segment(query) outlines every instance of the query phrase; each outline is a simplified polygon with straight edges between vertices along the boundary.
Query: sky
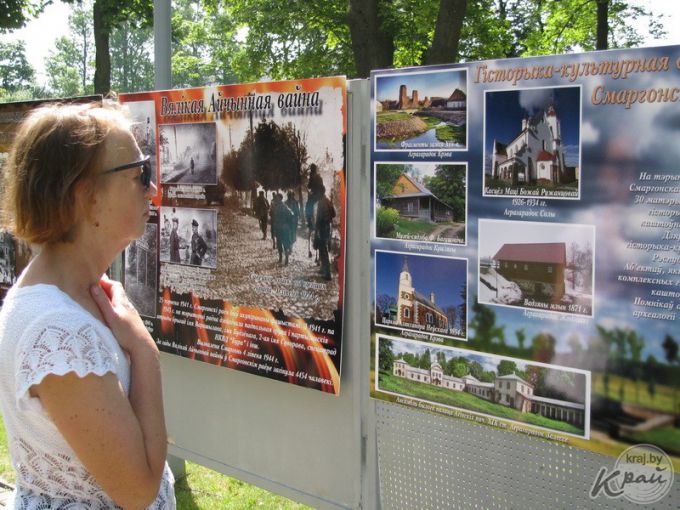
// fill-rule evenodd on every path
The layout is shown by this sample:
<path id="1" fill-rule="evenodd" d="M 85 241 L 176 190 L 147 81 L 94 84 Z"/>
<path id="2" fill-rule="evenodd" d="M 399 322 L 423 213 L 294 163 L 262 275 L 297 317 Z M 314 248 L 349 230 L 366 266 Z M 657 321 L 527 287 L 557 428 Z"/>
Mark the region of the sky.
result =
<path id="1" fill-rule="evenodd" d="M 68 17 L 71 6 L 57 0 L 52 5 L 48 6 L 42 15 L 22 29 L 9 34 L 0 34 L 0 41 L 13 41 L 19 39 L 26 41 L 27 45 L 27 57 L 32 66 L 37 70 L 39 83 L 46 83 L 46 78 L 44 74 L 44 59 L 49 55 L 49 50 L 53 48 L 56 38 L 68 34 Z M 680 0 L 633 0 L 632 2 L 653 10 L 655 14 L 664 15 L 662 21 L 668 32 L 664 39 L 655 41 L 650 39 L 645 46 L 655 46 L 675 44 L 680 44 L 680 32 L 672 28 L 680 25 Z"/>

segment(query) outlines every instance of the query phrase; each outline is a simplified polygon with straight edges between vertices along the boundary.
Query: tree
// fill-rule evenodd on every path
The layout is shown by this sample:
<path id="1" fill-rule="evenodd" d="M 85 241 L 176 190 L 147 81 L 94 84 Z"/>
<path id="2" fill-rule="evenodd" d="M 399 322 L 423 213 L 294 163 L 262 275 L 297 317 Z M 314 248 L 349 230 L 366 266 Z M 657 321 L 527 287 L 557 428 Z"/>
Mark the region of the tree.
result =
<path id="1" fill-rule="evenodd" d="M 426 349 L 424 353 L 420 356 L 418 364 L 418 368 L 429 370 L 431 367 L 432 362 L 430 349 Z"/>
<path id="2" fill-rule="evenodd" d="M 380 370 L 391 372 L 393 364 L 395 358 L 392 350 L 393 346 L 391 340 L 384 338 L 382 338 L 379 343 L 378 364 Z"/>
<path id="3" fill-rule="evenodd" d="M 532 31 L 526 35 L 526 48 L 525 55 L 539 55 L 612 48 L 639 46 L 642 42 L 642 35 L 634 29 L 630 21 L 640 18 L 648 18 L 650 34 L 658 38 L 663 32 L 660 21 L 644 8 L 624 0 L 561 0 L 557 2 L 547 2 L 540 0 L 532 0 L 532 4 L 536 10 L 536 22 Z"/>
<path id="4" fill-rule="evenodd" d="M 151 55 L 153 51 L 153 35 L 150 27 L 138 28 L 127 20 L 112 30 L 110 38 L 111 66 L 111 81 L 113 90 L 120 92 L 133 92 L 145 90 L 152 90 L 154 86 L 154 67 Z"/>
<path id="5" fill-rule="evenodd" d="M 393 194 L 393 190 L 396 183 L 399 178 L 405 171 L 404 165 L 400 164 L 387 164 L 379 164 L 376 171 L 376 198 L 381 200 L 385 197 Z"/>
<path id="6" fill-rule="evenodd" d="M 69 16 L 69 35 L 58 38 L 55 42 L 55 49 L 50 51 L 48 56 L 45 60 L 45 66 L 49 79 L 49 87 L 58 95 L 67 96 L 91 94 L 93 90 L 92 81 L 93 72 L 92 59 L 93 39 L 92 26 L 92 17 L 87 4 L 74 8 Z"/>
<path id="7" fill-rule="evenodd" d="M 639 402 L 639 393 L 638 382 L 642 375 L 641 358 L 641 354 L 645 344 L 644 338 L 639 336 L 636 331 L 629 329 L 627 332 L 626 340 L 631 357 L 632 364 L 630 368 L 630 374 L 634 382 L 636 402 Z"/>
<path id="8" fill-rule="evenodd" d="M 532 342 L 532 360 L 547 363 L 552 363 L 555 353 L 556 340 L 550 333 L 542 332 L 533 337 Z"/>
<path id="9" fill-rule="evenodd" d="M 376 306 L 381 314 L 384 315 L 390 314 L 389 313 L 390 308 L 396 306 L 397 302 L 395 298 L 387 294 L 381 294 L 376 297 Z"/>
<path id="10" fill-rule="evenodd" d="M 648 355 L 644 365 L 643 374 L 644 379 L 647 381 L 647 390 L 650 397 L 653 402 L 655 396 L 656 390 L 656 380 L 658 367 L 658 363 L 656 359 L 653 355 Z"/>
<path id="11" fill-rule="evenodd" d="M 24 41 L 8 42 L 7 43 L 0 41 L 0 87 L 8 91 L 13 91 L 30 86 L 35 76 L 35 71 L 26 58 Z"/>
<path id="12" fill-rule="evenodd" d="M 38 16 L 50 2 L 50 0 L 40 0 L 36 1 L 26 0 L 0 0 L 0 33 L 21 28 L 31 19 Z"/>
<path id="13" fill-rule="evenodd" d="M 674 338 L 667 334 L 664 339 L 662 346 L 664 350 L 665 356 L 668 363 L 671 367 L 673 364 L 678 362 L 678 343 Z M 678 382 L 676 377 L 675 379 L 673 394 L 673 409 L 676 409 L 677 395 L 677 388 Z"/>
<path id="14" fill-rule="evenodd" d="M 446 204 L 453 210 L 454 218 L 457 222 L 464 220 L 466 211 L 465 196 L 466 183 L 465 178 L 465 167 L 461 166 L 437 165 L 433 176 L 427 179 L 425 184 L 432 193 Z"/>
<path id="15" fill-rule="evenodd" d="M 498 376 L 502 376 L 514 374 L 518 371 L 517 366 L 514 361 L 507 360 L 503 360 L 498 364 L 497 370 Z"/>
<path id="16" fill-rule="evenodd" d="M 496 318 L 495 312 L 489 307 L 481 304 L 475 301 L 473 308 L 475 315 L 470 325 L 475 331 L 474 340 L 480 346 L 481 350 L 489 351 L 492 345 L 494 340 L 504 336 L 504 326 L 496 326 L 495 322 Z"/>

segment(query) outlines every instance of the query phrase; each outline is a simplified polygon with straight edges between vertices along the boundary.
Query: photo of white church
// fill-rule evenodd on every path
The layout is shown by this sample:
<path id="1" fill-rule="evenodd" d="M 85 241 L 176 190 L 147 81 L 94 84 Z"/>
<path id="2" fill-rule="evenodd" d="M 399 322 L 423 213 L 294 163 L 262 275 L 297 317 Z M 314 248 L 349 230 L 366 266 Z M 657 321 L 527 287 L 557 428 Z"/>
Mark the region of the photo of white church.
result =
<path id="1" fill-rule="evenodd" d="M 508 196 L 519 195 L 540 198 L 578 198 L 580 177 L 580 87 L 557 87 L 550 88 L 503 91 L 487 91 L 485 98 L 486 117 L 485 122 L 485 169 L 484 196 Z"/>

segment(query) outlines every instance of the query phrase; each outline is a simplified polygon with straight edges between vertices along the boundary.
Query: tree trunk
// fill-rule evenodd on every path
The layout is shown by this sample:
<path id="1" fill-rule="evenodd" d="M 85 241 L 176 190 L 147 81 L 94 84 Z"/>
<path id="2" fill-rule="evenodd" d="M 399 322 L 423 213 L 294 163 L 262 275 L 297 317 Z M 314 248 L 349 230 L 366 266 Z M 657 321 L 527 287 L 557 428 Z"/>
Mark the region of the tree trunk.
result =
<path id="1" fill-rule="evenodd" d="M 368 77 L 371 70 L 388 67 L 393 64 L 394 48 L 393 34 L 389 33 L 384 29 L 379 10 L 380 0 L 350 0 L 350 6 L 348 16 L 348 23 L 350 30 L 352 48 L 358 77 Z"/>
<path id="2" fill-rule="evenodd" d="M 604 50 L 608 49 L 608 14 L 609 0 L 597 0 L 597 24 L 596 47 L 597 50 Z"/>
<path id="3" fill-rule="evenodd" d="M 110 80 L 111 66 L 109 46 L 110 28 L 104 14 L 104 7 L 101 0 L 95 0 L 93 7 L 95 50 L 95 61 L 94 92 L 97 94 L 109 94 L 111 87 Z"/>
<path id="4" fill-rule="evenodd" d="M 430 64 L 453 63 L 458 61 L 459 57 L 458 50 L 462 27 L 466 12 L 467 0 L 440 0 L 439 12 L 436 23 L 433 41 L 431 46 L 425 55 L 423 64 Z"/>

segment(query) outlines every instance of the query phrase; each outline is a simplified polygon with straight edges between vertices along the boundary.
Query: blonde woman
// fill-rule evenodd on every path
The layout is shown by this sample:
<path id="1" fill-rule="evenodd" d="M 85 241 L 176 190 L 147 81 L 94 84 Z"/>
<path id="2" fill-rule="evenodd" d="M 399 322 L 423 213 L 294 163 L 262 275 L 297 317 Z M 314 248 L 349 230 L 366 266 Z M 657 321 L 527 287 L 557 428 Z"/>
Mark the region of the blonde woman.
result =
<path id="1" fill-rule="evenodd" d="M 124 116 L 116 109 L 99 106 L 49 106 L 32 112 L 20 127 L 6 166 L 4 178 L 3 223 L 13 234 L 37 247 L 37 254 L 7 294 L 0 315 L 0 400 L 16 476 L 15 509 L 175 509 L 173 479 L 165 461 L 167 448 L 158 349 L 119 284 L 106 278 L 103 273 L 128 243 L 142 235 L 149 213 L 149 198 L 157 192 L 150 178 L 151 167 L 134 140 Z"/>

